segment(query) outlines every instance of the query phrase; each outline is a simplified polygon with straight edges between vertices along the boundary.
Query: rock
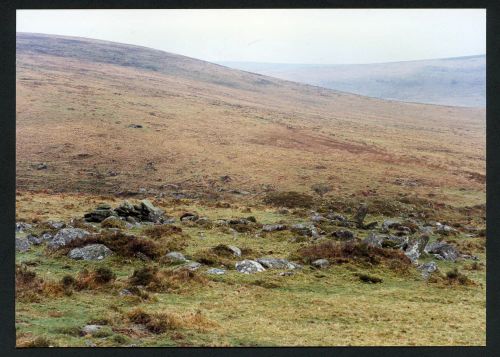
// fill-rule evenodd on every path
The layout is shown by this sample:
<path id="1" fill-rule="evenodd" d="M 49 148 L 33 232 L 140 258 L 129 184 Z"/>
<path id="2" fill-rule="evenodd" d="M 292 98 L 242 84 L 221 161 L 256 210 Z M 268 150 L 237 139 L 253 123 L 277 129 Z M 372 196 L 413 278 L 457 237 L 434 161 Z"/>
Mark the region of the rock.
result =
<path id="1" fill-rule="evenodd" d="M 82 239 L 90 235 L 89 232 L 79 228 L 63 228 L 58 232 L 48 244 L 48 247 L 52 249 L 57 249 L 64 246 L 73 241 L 77 240 Z"/>
<path id="2" fill-rule="evenodd" d="M 185 212 L 187 213 L 182 214 L 180 218 L 180 221 L 197 221 L 199 217 L 197 214 L 189 212 Z"/>
<path id="3" fill-rule="evenodd" d="M 110 216 L 106 218 L 101 222 L 102 227 L 115 228 L 124 228 L 126 223 L 119 218 L 115 216 Z"/>
<path id="4" fill-rule="evenodd" d="M 332 236 L 341 240 L 349 240 L 354 239 L 354 233 L 348 230 L 339 230 L 337 231 L 332 233 Z"/>
<path id="5" fill-rule="evenodd" d="M 127 127 L 130 128 L 143 128 L 143 126 L 139 124 L 131 124 Z"/>
<path id="6" fill-rule="evenodd" d="M 100 204 L 94 211 L 84 214 L 84 217 L 85 221 L 90 222 L 95 222 L 99 223 L 101 222 L 108 217 L 116 215 L 115 211 L 111 210 L 110 206 L 106 204 Z"/>
<path id="7" fill-rule="evenodd" d="M 224 269 L 212 268 L 206 271 L 207 274 L 216 275 L 221 275 L 225 274 L 225 270 Z"/>
<path id="8" fill-rule="evenodd" d="M 377 236 L 374 232 L 370 232 L 369 234 L 362 242 L 367 245 L 371 247 L 377 247 L 381 248 L 382 246 L 382 242 L 384 241 L 384 237 L 382 236 Z"/>
<path id="9" fill-rule="evenodd" d="M 136 252 L 135 255 L 135 257 L 143 261 L 147 262 L 151 261 L 151 257 L 150 259 L 148 256 L 141 252 Z"/>
<path id="10" fill-rule="evenodd" d="M 294 272 L 290 271 L 284 271 L 286 272 L 281 272 L 277 275 L 282 276 L 290 276 L 294 274 Z"/>
<path id="11" fill-rule="evenodd" d="M 183 263 L 187 261 L 187 260 L 183 254 L 182 253 L 173 251 L 166 254 L 164 257 L 166 260 L 172 263 Z"/>
<path id="12" fill-rule="evenodd" d="M 50 233 L 45 233 L 43 234 L 42 234 L 41 238 L 43 242 L 45 242 L 49 241 L 53 239 L 53 235 Z"/>
<path id="13" fill-rule="evenodd" d="M 282 224 L 267 224 L 262 226 L 262 231 L 266 232 L 281 231 L 287 229 L 287 226 Z"/>
<path id="14" fill-rule="evenodd" d="M 438 255 L 439 256 L 445 260 L 454 261 L 459 257 L 459 253 L 456 248 L 449 244 L 444 242 L 435 242 L 428 244 L 425 248 L 425 252 L 432 254 Z"/>
<path id="15" fill-rule="evenodd" d="M 44 170 L 48 168 L 48 165 L 45 163 L 40 163 L 35 166 L 37 170 Z"/>
<path id="16" fill-rule="evenodd" d="M 235 265 L 236 270 L 241 273 L 247 274 L 251 274 L 265 271 L 265 269 L 259 262 L 251 260 L 242 260 L 244 261 L 237 262 Z"/>
<path id="17" fill-rule="evenodd" d="M 260 258 L 256 260 L 256 261 L 261 264 L 264 268 L 269 269 L 291 269 L 289 270 L 297 269 L 301 268 L 301 265 L 291 262 L 285 259 L 273 258 Z"/>
<path id="18" fill-rule="evenodd" d="M 426 263 L 419 266 L 418 267 L 419 270 L 421 270 L 423 278 L 428 279 L 430 275 L 438 269 L 436 263 L 432 261 L 427 263 Z"/>
<path id="19" fill-rule="evenodd" d="M 346 222 L 348 221 L 346 217 L 342 215 L 333 213 L 328 213 L 326 217 L 328 219 L 333 221 Z"/>
<path id="20" fill-rule="evenodd" d="M 190 262 L 183 266 L 183 267 L 191 271 L 195 271 L 199 269 L 202 265 L 201 263 L 197 262 Z"/>
<path id="21" fill-rule="evenodd" d="M 382 245 L 381 243 L 382 248 L 389 248 L 406 250 L 408 247 L 409 241 L 408 237 L 404 237 L 396 236 L 388 235 L 390 236 L 382 236 Z"/>
<path id="22" fill-rule="evenodd" d="M 390 230 L 388 229 L 397 229 L 401 224 L 400 222 L 393 220 L 385 220 L 382 224 L 381 230 L 386 233 Z"/>
<path id="23" fill-rule="evenodd" d="M 455 234 L 457 230 L 447 225 L 444 225 L 438 222 L 436 224 L 436 232 L 443 235 L 446 235 Z"/>
<path id="24" fill-rule="evenodd" d="M 145 199 L 140 202 L 142 215 L 141 216 L 142 220 L 156 223 L 160 223 L 163 221 L 164 215 L 164 211 L 159 208 L 155 207 L 149 200 Z"/>
<path id="25" fill-rule="evenodd" d="M 367 208 L 366 204 L 360 204 L 356 213 L 354 217 L 354 220 L 358 228 L 363 228 L 364 226 L 363 222 L 368 212 L 368 208 Z"/>
<path id="26" fill-rule="evenodd" d="M 96 325 L 92 324 L 93 325 L 87 325 L 83 327 L 81 331 L 82 335 L 92 335 L 96 333 L 102 329 L 104 327 L 100 325 Z"/>
<path id="27" fill-rule="evenodd" d="M 15 250 L 22 253 L 26 252 L 31 249 L 30 248 L 32 244 L 28 239 L 24 238 L 15 238 Z"/>
<path id="28" fill-rule="evenodd" d="M 237 247 L 232 245 L 228 245 L 227 248 L 232 251 L 233 255 L 238 256 L 236 257 L 241 257 L 242 251 L 241 253 L 241 249 Z"/>
<path id="29" fill-rule="evenodd" d="M 21 233 L 32 228 L 32 225 L 24 222 L 16 222 L 16 233 Z"/>
<path id="30" fill-rule="evenodd" d="M 129 296 L 133 295 L 131 291 L 127 289 L 122 289 L 121 291 L 120 289 L 119 295 L 122 296 Z"/>
<path id="31" fill-rule="evenodd" d="M 310 220 L 313 222 L 322 222 L 327 221 L 327 219 L 321 215 L 320 215 L 316 213 L 314 215 L 310 217 Z"/>
<path id="32" fill-rule="evenodd" d="M 317 259 L 311 263 L 311 265 L 317 268 L 325 268 L 329 266 L 330 264 L 328 260 L 326 259 Z"/>
<path id="33" fill-rule="evenodd" d="M 38 245 L 42 244 L 43 240 L 40 238 L 33 235 L 29 234 L 26 238 L 30 243 L 34 245 Z"/>
<path id="34" fill-rule="evenodd" d="M 116 208 L 114 210 L 118 215 L 119 216 L 123 217 L 127 217 L 127 221 L 130 217 L 135 222 L 129 221 L 131 223 L 136 223 L 137 221 L 137 217 L 139 216 L 140 212 L 136 210 L 134 206 L 127 201 L 125 201 Z"/>
<path id="35" fill-rule="evenodd" d="M 429 236 L 425 235 L 422 235 L 422 236 L 416 239 L 409 243 L 406 249 L 405 254 L 413 263 L 417 262 L 418 259 L 424 252 L 425 247 L 429 241 Z"/>
<path id="36" fill-rule="evenodd" d="M 419 230 L 421 233 L 430 235 L 433 234 L 434 230 L 432 226 L 419 226 Z"/>
<path id="37" fill-rule="evenodd" d="M 56 229 L 58 230 L 63 228 L 67 226 L 66 225 L 64 222 L 60 221 L 48 221 L 47 223 L 51 228 Z"/>
<path id="38" fill-rule="evenodd" d="M 315 238 L 319 237 L 319 233 L 314 225 L 311 225 L 307 226 L 303 224 L 296 224 L 292 226 L 291 227 L 291 231 L 298 234 L 305 236 L 309 236 Z"/>
<path id="39" fill-rule="evenodd" d="M 72 259 L 79 260 L 101 260 L 112 254 L 112 252 L 109 248 L 102 244 L 91 244 L 81 248 L 77 248 L 73 249 L 68 253 L 68 257 Z"/>

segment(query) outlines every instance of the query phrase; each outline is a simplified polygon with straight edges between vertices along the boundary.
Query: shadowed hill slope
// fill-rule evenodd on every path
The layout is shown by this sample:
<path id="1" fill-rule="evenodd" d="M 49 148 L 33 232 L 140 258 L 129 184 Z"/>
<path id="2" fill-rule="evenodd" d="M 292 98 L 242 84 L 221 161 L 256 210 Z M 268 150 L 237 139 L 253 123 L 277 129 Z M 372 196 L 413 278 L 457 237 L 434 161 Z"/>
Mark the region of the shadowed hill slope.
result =
<path id="1" fill-rule="evenodd" d="M 60 191 L 81 191 L 114 193 L 143 187 L 163 190 L 168 184 L 176 189 L 217 194 L 235 189 L 258 193 L 271 188 L 309 191 L 312 184 L 322 182 L 330 183 L 337 193 L 355 193 L 371 189 L 383 194 L 396 194 L 401 191 L 401 176 L 415 183 L 412 191 L 426 193 L 431 189 L 440 191 L 443 198 L 464 202 L 482 202 L 484 193 L 485 113 L 483 109 L 461 108 L 394 102 L 359 96 L 253 74 L 186 57 L 141 47 L 80 38 L 18 33 L 17 38 L 17 104 L 17 184 L 19 189 L 50 189 Z M 231 182 L 221 182 L 220 176 L 230 176 Z M 47 169 L 37 169 L 36 164 L 47 163 Z"/>

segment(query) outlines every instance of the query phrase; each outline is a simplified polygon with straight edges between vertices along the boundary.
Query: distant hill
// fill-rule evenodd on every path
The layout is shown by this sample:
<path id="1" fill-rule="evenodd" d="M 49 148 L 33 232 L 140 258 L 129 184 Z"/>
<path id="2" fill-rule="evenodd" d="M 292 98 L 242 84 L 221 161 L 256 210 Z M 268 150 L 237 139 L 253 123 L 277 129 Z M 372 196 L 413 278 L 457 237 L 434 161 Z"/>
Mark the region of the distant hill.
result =
<path id="1" fill-rule="evenodd" d="M 16 46 L 16 133 L 17 185 L 19 189 L 49 189 L 68 191 L 115 193 L 143 188 L 162 189 L 166 187 L 210 194 L 240 190 L 258 194 L 270 189 L 308 191 L 316 183 L 330 183 L 339 195 L 375 189 L 384 194 L 401 192 L 400 176 L 419 183 L 411 189 L 425 193 L 441 185 L 451 192 L 464 188 L 483 191 L 485 143 L 485 109 L 461 108 L 387 101 L 254 74 L 183 56 L 143 47 L 81 38 L 18 33 Z M 220 180 L 228 175 L 229 182 Z"/>
<path id="2" fill-rule="evenodd" d="M 455 106 L 478 107 L 485 107 L 486 101 L 486 55 L 427 60 L 355 65 L 327 65 L 259 63 L 249 62 L 219 62 L 222 64 L 234 68 L 279 78 L 372 97 L 404 101 Z"/>

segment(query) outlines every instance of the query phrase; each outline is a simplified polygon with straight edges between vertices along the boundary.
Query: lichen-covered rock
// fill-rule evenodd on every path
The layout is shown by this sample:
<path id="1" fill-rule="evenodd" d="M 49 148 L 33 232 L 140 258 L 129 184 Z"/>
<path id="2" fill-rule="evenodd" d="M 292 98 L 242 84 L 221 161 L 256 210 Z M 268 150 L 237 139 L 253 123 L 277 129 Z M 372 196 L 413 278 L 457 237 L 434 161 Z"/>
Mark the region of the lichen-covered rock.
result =
<path id="1" fill-rule="evenodd" d="M 206 271 L 207 274 L 216 275 L 221 275 L 225 274 L 225 270 L 223 269 L 213 268 L 211 268 Z"/>
<path id="2" fill-rule="evenodd" d="M 379 236 L 373 232 L 370 232 L 368 236 L 363 240 L 363 243 L 371 247 L 377 247 L 381 248 L 382 246 L 382 242 L 384 241 L 384 237 L 383 236 Z"/>
<path id="3" fill-rule="evenodd" d="M 82 328 L 81 333 L 83 335 L 92 335 L 98 332 L 103 329 L 104 326 L 98 325 L 94 325 L 94 324 L 92 325 L 87 325 Z"/>
<path id="4" fill-rule="evenodd" d="M 68 257 L 72 259 L 79 260 L 101 260 L 112 254 L 112 252 L 109 248 L 102 244 L 92 244 L 79 248 L 72 249 L 68 254 Z"/>
<path id="5" fill-rule="evenodd" d="M 31 234 L 29 234 L 26 238 L 30 243 L 34 245 L 38 245 L 42 244 L 43 241 L 42 238 L 35 236 Z"/>
<path id="6" fill-rule="evenodd" d="M 422 236 L 415 240 L 409 243 L 405 251 L 405 255 L 413 262 L 416 263 L 418 259 L 424 251 L 425 248 L 429 240 L 429 236 L 423 235 Z"/>
<path id="7" fill-rule="evenodd" d="M 432 261 L 427 263 L 426 263 L 419 266 L 418 269 L 421 270 L 422 276 L 424 279 L 428 279 L 430 275 L 438 269 L 436 263 Z"/>
<path id="8" fill-rule="evenodd" d="M 328 260 L 326 259 L 317 259 L 311 263 L 311 265 L 317 268 L 325 268 L 329 266 L 330 264 Z"/>
<path id="9" fill-rule="evenodd" d="M 164 258 L 166 260 L 169 262 L 174 263 L 183 263 L 187 261 L 187 260 L 183 254 L 182 253 L 173 251 L 166 254 Z"/>
<path id="10" fill-rule="evenodd" d="M 16 222 L 16 233 L 21 233 L 27 230 L 32 228 L 32 225 L 24 222 Z"/>
<path id="11" fill-rule="evenodd" d="M 262 231 L 266 232 L 281 231 L 287 229 L 287 226 L 283 224 L 267 224 L 262 226 Z"/>
<path id="12" fill-rule="evenodd" d="M 30 248 L 32 244 L 28 239 L 24 238 L 16 238 L 15 241 L 15 248 L 17 252 L 21 252 L 22 253 L 27 252 Z"/>
<path id="13" fill-rule="evenodd" d="M 301 265 L 291 262 L 285 259 L 275 258 L 260 258 L 256 260 L 256 261 L 261 264 L 264 268 L 269 269 L 291 269 L 289 270 L 297 269 L 301 268 Z"/>
<path id="14" fill-rule="evenodd" d="M 190 262 L 184 265 L 183 268 L 185 268 L 189 270 L 194 271 L 198 270 L 202 265 L 201 263 L 192 261 L 194 262 Z"/>
<path id="15" fill-rule="evenodd" d="M 299 234 L 303 236 L 307 236 L 315 238 L 319 237 L 319 233 L 316 227 L 313 225 L 296 224 L 291 226 L 291 231 L 297 234 Z"/>
<path id="16" fill-rule="evenodd" d="M 237 262 L 235 265 L 236 270 L 241 273 L 247 274 L 251 274 L 265 271 L 265 269 L 259 262 L 251 260 L 242 260 L 244 261 Z"/>
<path id="17" fill-rule="evenodd" d="M 196 221 L 200 218 L 199 217 L 197 214 L 190 212 L 184 212 L 180 217 L 180 221 Z"/>
<path id="18" fill-rule="evenodd" d="M 71 242 L 76 241 L 74 240 L 82 239 L 90 235 L 89 232 L 79 228 L 63 228 L 58 232 L 48 244 L 48 247 L 52 249 L 57 249 L 61 247 L 65 246 Z"/>
<path id="19" fill-rule="evenodd" d="M 348 230 L 339 230 L 332 233 L 332 235 L 333 237 L 338 239 L 341 240 L 350 240 L 354 239 L 354 233 Z"/>
<path id="20" fill-rule="evenodd" d="M 459 256 L 460 255 L 456 248 L 449 244 L 444 242 L 435 242 L 428 244 L 425 248 L 425 252 L 439 256 L 443 259 L 446 260 L 451 261 L 455 261 Z"/>

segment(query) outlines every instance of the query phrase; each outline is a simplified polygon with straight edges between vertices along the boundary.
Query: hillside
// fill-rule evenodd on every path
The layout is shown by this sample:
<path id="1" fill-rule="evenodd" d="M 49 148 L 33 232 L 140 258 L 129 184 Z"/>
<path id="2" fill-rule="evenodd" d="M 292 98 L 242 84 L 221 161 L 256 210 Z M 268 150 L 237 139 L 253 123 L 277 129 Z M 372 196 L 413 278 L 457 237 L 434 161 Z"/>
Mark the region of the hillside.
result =
<path id="1" fill-rule="evenodd" d="M 426 60 L 370 64 L 348 65 L 277 64 L 269 63 L 241 62 L 220 62 L 230 67 L 283 79 L 379 98 L 412 102 L 471 107 L 486 107 L 486 55 Z"/>
<path id="2" fill-rule="evenodd" d="M 159 190 L 171 183 L 178 190 L 212 193 L 237 189 L 259 194 L 264 188 L 291 189 L 308 192 L 312 184 L 325 182 L 333 185 L 337 194 L 350 194 L 371 189 L 387 195 L 399 192 L 401 187 L 397 180 L 402 177 L 417 183 L 411 190 L 427 193 L 432 189 L 439 199 L 452 200 L 463 187 L 466 194 L 460 193 L 458 201 L 482 201 L 484 190 L 485 110 L 393 102 L 358 96 L 248 73 L 185 57 L 140 47 L 79 38 L 28 34 L 17 34 L 17 186 L 22 189 L 54 189 L 60 191 L 107 192 L 136 191 L 142 188 Z M 33 165 L 46 162 L 47 170 L 37 170 Z M 230 176 L 231 182 L 221 184 L 220 176 Z M 140 124 L 143 128 L 129 128 L 130 124 Z"/>
<path id="3" fill-rule="evenodd" d="M 17 34 L 16 131 L 16 347 L 315 346 L 420 346 L 486 345 L 485 110 L 386 101 L 268 77 L 147 48 L 80 38 L 29 34 Z"/>

